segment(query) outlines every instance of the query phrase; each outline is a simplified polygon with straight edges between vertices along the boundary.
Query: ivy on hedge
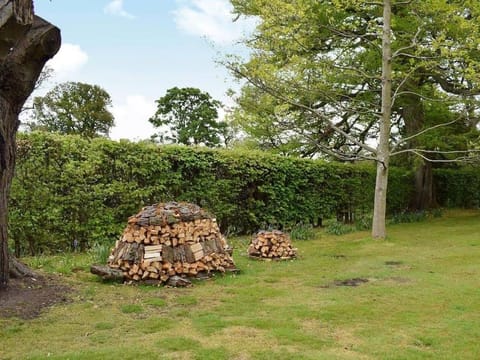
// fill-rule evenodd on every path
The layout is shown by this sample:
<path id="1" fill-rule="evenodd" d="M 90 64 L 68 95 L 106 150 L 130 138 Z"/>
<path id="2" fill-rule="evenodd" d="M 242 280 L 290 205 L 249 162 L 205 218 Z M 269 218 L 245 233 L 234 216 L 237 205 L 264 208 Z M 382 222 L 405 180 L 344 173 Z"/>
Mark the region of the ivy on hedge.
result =
<path id="1" fill-rule="evenodd" d="M 215 214 L 223 232 L 239 234 L 251 233 L 267 226 L 286 227 L 299 223 L 316 224 L 323 218 L 331 217 L 342 211 L 354 211 L 358 214 L 371 212 L 373 202 L 375 168 L 367 165 L 350 165 L 313 160 L 283 157 L 261 152 L 210 149 L 179 146 L 160 146 L 147 142 L 112 141 L 104 138 L 97 138 L 89 141 L 76 136 L 63 136 L 49 133 L 36 132 L 28 134 L 19 134 L 16 175 L 12 185 L 10 204 L 10 234 L 17 254 L 63 251 L 78 245 L 81 250 L 95 243 L 114 243 L 126 224 L 126 219 L 145 205 L 171 200 L 194 202 Z M 406 209 L 413 182 L 411 174 L 400 169 L 390 169 L 388 204 L 390 213 Z"/>

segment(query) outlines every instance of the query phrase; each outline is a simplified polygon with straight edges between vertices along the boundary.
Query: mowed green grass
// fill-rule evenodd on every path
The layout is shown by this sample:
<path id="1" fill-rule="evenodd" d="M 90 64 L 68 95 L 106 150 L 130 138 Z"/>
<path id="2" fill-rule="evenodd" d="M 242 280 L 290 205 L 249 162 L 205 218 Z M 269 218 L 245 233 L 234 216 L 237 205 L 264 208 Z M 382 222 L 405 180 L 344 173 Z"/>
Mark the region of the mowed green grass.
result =
<path id="1" fill-rule="evenodd" d="M 35 320 L 0 319 L 0 359 L 239 359 L 480 359 L 480 211 L 452 211 L 439 218 L 420 223 L 389 226 L 387 241 L 373 241 L 367 232 L 358 232 L 342 236 L 331 236 L 319 231 L 316 239 L 293 243 L 299 249 L 299 260 L 283 262 L 265 262 L 249 260 L 245 255 L 248 238 L 230 239 L 235 247 L 234 259 L 242 274 L 221 276 L 186 289 L 121 285 L 101 282 L 84 270 L 62 276 L 75 290 L 71 303 L 55 306 Z M 337 286 L 335 282 L 356 278 L 368 279 L 357 287 Z M 71 263 L 86 261 L 80 256 L 72 258 Z"/>

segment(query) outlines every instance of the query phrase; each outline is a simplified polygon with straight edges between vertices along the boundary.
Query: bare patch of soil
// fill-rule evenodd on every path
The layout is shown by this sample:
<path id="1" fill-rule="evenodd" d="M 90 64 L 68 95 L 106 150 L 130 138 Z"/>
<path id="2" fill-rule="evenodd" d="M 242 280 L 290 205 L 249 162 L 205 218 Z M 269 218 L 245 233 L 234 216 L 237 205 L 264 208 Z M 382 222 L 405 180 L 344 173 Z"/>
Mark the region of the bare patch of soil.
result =
<path id="1" fill-rule="evenodd" d="M 11 278 L 7 289 L 0 289 L 0 317 L 4 318 L 9 317 L 16 317 L 24 319 L 31 319 L 37 317 L 45 309 L 56 304 L 69 301 L 67 297 L 71 290 L 68 286 L 62 284 L 59 278 L 50 275 L 48 276 L 38 276 L 34 278 L 29 277 L 17 278 Z"/>
<path id="2" fill-rule="evenodd" d="M 353 279 L 340 280 L 336 280 L 334 281 L 334 285 L 339 286 L 351 286 L 355 287 L 368 282 L 369 281 L 368 279 L 360 278 L 351 278 Z"/>
<path id="3" fill-rule="evenodd" d="M 390 266 L 396 266 L 403 265 L 403 262 L 401 261 L 387 261 L 386 260 L 385 265 Z"/>
<path id="4" fill-rule="evenodd" d="M 353 278 L 351 279 L 339 280 L 335 280 L 333 283 L 321 286 L 323 288 L 329 288 L 333 286 L 347 286 L 356 287 L 362 284 L 369 282 L 369 280 L 368 279 L 360 278 Z"/>

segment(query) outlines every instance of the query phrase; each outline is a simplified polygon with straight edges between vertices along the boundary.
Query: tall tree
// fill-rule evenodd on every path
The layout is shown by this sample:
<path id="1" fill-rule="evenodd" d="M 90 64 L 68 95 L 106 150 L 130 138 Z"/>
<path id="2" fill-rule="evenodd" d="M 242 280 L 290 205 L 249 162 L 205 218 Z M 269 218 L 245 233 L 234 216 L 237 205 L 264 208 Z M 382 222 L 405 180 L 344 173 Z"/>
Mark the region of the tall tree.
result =
<path id="1" fill-rule="evenodd" d="M 384 184 L 376 189 L 385 191 L 390 155 L 410 153 L 419 154 L 426 160 L 434 161 L 433 152 L 439 149 L 426 149 L 416 145 L 419 138 L 447 125 L 448 121 L 435 124 L 424 122 L 419 109 L 431 107 L 440 102 L 448 102 L 448 111 L 461 113 L 465 99 L 479 93 L 480 76 L 477 70 L 480 66 L 478 52 L 480 47 L 479 26 L 480 4 L 476 1 L 413 0 L 409 1 L 396 0 L 376 2 L 361 0 L 332 0 L 328 1 L 300 0 L 289 1 L 231 0 L 238 14 L 255 16 L 260 20 L 255 34 L 245 42 L 254 50 L 248 61 L 234 60 L 226 63 L 233 73 L 261 91 L 277 100 L 274 116 L 278 124 L 290 126 L 289 131 L 303 137 L 320 152 L 346 160 L 369 159 L 377 161 L 380 178 Z M 373 236 L 385 237 L 384 220 L 381 225 L 374 225 Z M 382 200 L 375 203 L 376 213 L 381 205 Z M 379 139 L 374 143 L 368 140 L 373 137 Z M 404 135 L 403 140 L 398 140 L 400 134 Z"/>
<path id="2" fill-rule="evenodd" d="M 7 232 L 8 197 L 10 186 L 14 171 L 16 148 L 15 138 L 19 123 L 18 116 L 26 100 L 31 93 L 46 61 L 53 57 L 59 49 L 61 41 L 60 30 L 40 17 L 34 15 L 33 0 L 0 0 L 0 289 L 8 286 L 9 268 L 8 243 Z"/>
<path id="3" fill-rule="evenodd" d="M 161 142 L 170 142 L 188 145 L 196 145 L 203 144 L 210 147 L 219 146 L 227 133 L 227 124 L 222 121 L 218 121 L 218 110 L 221 106 L 220 102 L 212 98 L 209 94 L 198 89 L 189 87 L 185 88 L 174 87 L 168 90 L 164 96 L 157 100 L 157 112 L 148 120 L 156 127 L 169 127 L 157 135 Z"/>
<path id="4" fill-rule="evenodd" d="M 98 136 L 108 136 L 110 130 L 114 123 L 114 117 L 109 109 L 112 103 L 110 96 L 106 91 L 97 85 L 92 85 L 79 82 L 66 82 L 56 86 L 43 97 L 36 97 L 34 100 L 34 122 L 29 125 L 33 129 L 37 129 L 64 134 L 75 134 L 90 138 Z"/>

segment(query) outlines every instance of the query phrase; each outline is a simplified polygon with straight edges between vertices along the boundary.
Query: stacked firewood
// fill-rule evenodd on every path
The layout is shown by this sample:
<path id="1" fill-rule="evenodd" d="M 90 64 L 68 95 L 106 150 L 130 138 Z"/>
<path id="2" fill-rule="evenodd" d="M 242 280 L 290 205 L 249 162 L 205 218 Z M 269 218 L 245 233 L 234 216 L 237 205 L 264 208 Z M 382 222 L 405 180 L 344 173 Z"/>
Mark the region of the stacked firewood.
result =
<path id="1" fill-rule="evenodd" d="M 117 269 L 123 272 L 124 280 L 131 281 L 153 280 L 165 283 L 172 277 L 183 276 L 196 276 L 200 274 L 209 274 L 216 271 L 221 272 L 236 270 L 235 265 L 231 256 L 232 252 L 221 233 L 215 219 L 204 210 L 194 204 L 170 202 L 145 207 L 136 215 L 129 218 L 127 226 L 121 238 L 117 241 L 108 261 L 108 266 L 112 269 Z"/>
<path id="2" fill-rule="evenodd" d="M 284 260 L 296 258 L 297 253 L 297 249 L 292 247 L 291 241 L 288 235 L 278 230 L 274 230 L 272 231 L 260 231 L 253 237 L 248 249 L 248 255 L 253 258 L 261 259 Z"/>

